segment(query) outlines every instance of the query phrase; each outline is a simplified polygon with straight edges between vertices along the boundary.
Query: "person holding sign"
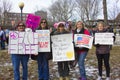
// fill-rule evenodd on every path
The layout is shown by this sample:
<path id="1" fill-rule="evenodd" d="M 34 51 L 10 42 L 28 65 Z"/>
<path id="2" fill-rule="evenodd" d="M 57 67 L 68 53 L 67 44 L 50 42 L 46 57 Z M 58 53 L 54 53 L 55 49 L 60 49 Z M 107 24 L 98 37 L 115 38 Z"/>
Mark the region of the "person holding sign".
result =
<path id="1" fill-rule="evenodd" d="M 65 80 L 69 80 L 69 76 L 68 78 L 69 74 L 69 66 L 68 62 L 70 61 L 60 61 L 62 62 L 58 62 L 58 72 L 60 76 L 59 80 L 64 80 L 65 77 Z M 63 34 L 70 33 L 66 31 L 65 28 L 65 24 L 63 22 L 59 22 L 58 24 L 57 31 L 54 32 L 54 35 L 61 34 Z"/>
<path id="2" fill-rule="evenodd" d="M 110 51 L 110 45 L 107 45 L 103 44 L 105 45 L 99 44 L 97 44 L 95 45 L 96 49 L 96 55 L 98 62 L 98 71 L 99 71 L 98 75 L 99 75 L 97 79 L 98 80 L 102 80 L 102 65 L 103 67 L 102 63 L 103 65 L 102 61 L 104 61 L 106 72 L 106 76 L 107 76 L 106 80 L 110 80 L 110 67 L 109 63 Z M 106 30 L 103 22 L 99 22 L 97 25 L 97 29 L 96 33 L 106 33 L 107 31 Z"/>
<path id="3" fill-rule="evenodd" d="M 89 49 L 84 47 L 75 47 L 76 56 L 77 54 L 78 56 L 77 55 L 78 62 L 80 73 L 80 78 L 81 76 L 80 80 L 87 80 L 85 68 L 84 61 L 87 55 Z M 83 34 L 90 35 L 89 31 L 86 29 L 85 30 L 84 23 L 80 21 L 78 21 L 75 26 L 76 28 L 73 33 L 74 33 L 74 37 L 76 33 L 77 34 Z M 81 40 L 83 38 L 78 38 L 78 40 Z M 88 40 L 84 39 L 84 43 L 85 42 Z"/>
<path id="4" fill-rule="evenodd" d="M 20 66 L 20 62 L 22 65 L 23 71 L 22 80 L 27 80 L 28 74 L 28 66 L 27 66 L 29 58 L 29 54 L 18 54 L 20 53 L 17 54 L 11 53 L 11 58 L 13 66 L 14 78 L 14 80 L 20 80 L 20 70 L 19 72 Z M 25 31 L 25 24 L 23 22 L 19 22 L 16 28 L 17 31 L 21 32 Z M 14 35 L 10 35 L 14 37 L 16 36 Z"/>
<path id="5" fill-rule="evenodd" d="M 49 53 L 50 52 L 38 52 L 37 58 L 38 68 L 39 80 L 49 80 L 49 65 L 48 61 L 47 56 Z M 41 19 L 40 26 L 36 29 L 39 30 L 48 30 L 48 26 L 47 21 L 46 19 Z M 40 44 L 39 43 L 39 45 L 40 45 Z"/>

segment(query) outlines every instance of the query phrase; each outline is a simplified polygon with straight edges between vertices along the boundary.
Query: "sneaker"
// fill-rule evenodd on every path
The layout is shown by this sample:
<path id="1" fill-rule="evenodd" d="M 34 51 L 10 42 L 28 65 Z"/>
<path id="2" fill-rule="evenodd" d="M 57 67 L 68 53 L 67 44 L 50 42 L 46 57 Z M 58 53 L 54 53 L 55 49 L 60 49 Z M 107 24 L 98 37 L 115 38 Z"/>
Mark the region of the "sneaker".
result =
<path id="1" fill-rule="evenodd" d="M 107 76 L 106 80 L 110 80 L 109 76 L 108 78 Z"/>
<path id="2" fill-rule="evenodd" d="M 100 76 L 98 76 L 97 80 L 102 80 L 102 77 Z"/>
<path id="3" fill-rule="evenodd" d="M 62 77 L 60 77 L 59 80 L 64 80 L 64 78 Z"/>

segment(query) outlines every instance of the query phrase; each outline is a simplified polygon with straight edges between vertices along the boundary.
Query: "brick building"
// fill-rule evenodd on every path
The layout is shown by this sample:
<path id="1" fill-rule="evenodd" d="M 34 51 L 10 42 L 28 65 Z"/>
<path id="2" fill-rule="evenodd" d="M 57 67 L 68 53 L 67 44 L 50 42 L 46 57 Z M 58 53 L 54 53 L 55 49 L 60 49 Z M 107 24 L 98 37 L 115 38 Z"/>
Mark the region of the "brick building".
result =
<path id="1" fill-rule="evenodd" d="M 1 25 L 8 26 L 15 26 L 21 19 L 21 13 L 7 12 L 5 12 L 4 15 L 3 19 L 1 21 Z M 43 18 L 47 19 L 47 12 L 43 11 L 37 11 L 36 10 L 35 15 L 41 16 L 41 18 Z M 22 16 L 23 22 L 26 22 L 27 15 L 30 14 L 34 14 L 32 13 L 22 13 Z"/>
<path id="2" fill-rule="evenodd" d="M 21 20 L 21 13 L 7 12 L 5 13 L 4 14 L 3 25 L 13 26 L 18 22 Z M 22 16 L 23 22 L 27 21 L 26 20 L 26 18 L 29 13 L 23 13 Z"/>
<path id="3" fill-rule="evenodd" d="M 112 20 L 108 20 L 109 27 L 110 26 L 115 28 L 119 28 L 118 27 L 120 28 L 120 17 L 120 13 L 119 13 L 116 18 Z M 95 27 L 96 25 L 99 21 L 103 21 L 104 23 L 104 19 L 100 19 L 96 20 L 87 20 L 85 24 L 87 25 L 85 26 L 91 27 Z"/>
<path id="4" fill-rule="evenodd" d="M 35 15 L 41 16 L 41 18 L 43 18 L 47 19 L 47 12 L 45 11 L 37 11 L 36 10 Z"/>

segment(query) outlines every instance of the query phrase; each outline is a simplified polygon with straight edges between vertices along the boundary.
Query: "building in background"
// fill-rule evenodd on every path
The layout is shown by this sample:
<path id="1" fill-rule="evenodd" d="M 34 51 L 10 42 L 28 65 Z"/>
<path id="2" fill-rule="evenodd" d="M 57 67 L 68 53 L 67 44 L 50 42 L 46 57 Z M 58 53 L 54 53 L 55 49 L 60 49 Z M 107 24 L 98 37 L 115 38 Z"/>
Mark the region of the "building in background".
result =
<path id="1" fill-rule="evenodd" d="M 119 28 L 120 30 L 120 13 L 119 13 L 116 18 L 112 20 L 108 20 L 109 27 L 110 26 L 114 28 Z M 85 23 L 87 27 L 92 27 L 90 28 L 95 27 L 96 27 L 96 26 L 99 21 L 103 21 L 104 23 L 104 19 L 99 19 L 97 20 L 87 20 Z"/>
<path id="2" fill-rule="evenodd" d="M 18 23 L 21 19 L 21 13 L 7 12 L 5 12 L 4 15 L 3 21 L 2 25 L 11 26 L 17 25 L 15 24 Z M 27 21 L 26 20 L 26 18 L 29 13 L 24 13 L 22 14 L 23 22 Z"/>
<path id="3" fill-rule="evenodd" d="M 1 18 L 0 19 L 0 25 L 7 26 L 8 27 L 12 27 L 16 25 L 21 19 L 21 13 L 8 12 L 4 12 L 4 16 Z M 47 12 L 43 11 L 37 11 L 36 10 L 35 15 L 41 16 L 41 18 L 43 18 L 47 19 Z M 30 14 L 35 14 L 33 13 L 22 13 L 23 22 L 26 22 L 27 15 Z M 0 17 L 1 17 L 1 16 L 0 15 Z"/>
<path id="4" fill-rule="evenodd" d="M 42 11 L 37 11 L 36 10 L 35 15 L 41 16 L 39 17 L 43 18 L 47 19 L 47 12 L 45 11 L 40 10 Z"/>

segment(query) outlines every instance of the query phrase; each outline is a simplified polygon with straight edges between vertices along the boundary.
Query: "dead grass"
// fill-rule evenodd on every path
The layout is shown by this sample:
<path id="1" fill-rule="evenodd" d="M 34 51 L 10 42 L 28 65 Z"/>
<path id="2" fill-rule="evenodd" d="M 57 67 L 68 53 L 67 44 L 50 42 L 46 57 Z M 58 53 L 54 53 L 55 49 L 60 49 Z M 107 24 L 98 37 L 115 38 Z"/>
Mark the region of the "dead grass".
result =
<path id="1" fill-rule="evenodd" d="M 13 80 L 13 72 L 12 65 L 6 65 L 6 63 L 10 64 L 11 63 L 10 54 L 7 54 L 7 50 L 0 50 L 0 80 Z M 112 80 L 114 80 L 118 78 L 119 80 L 120 78 L 120 46 L 114 46 L 112 50 L 111 51 L 110 60 L 111 70 L 111 74 Z M 38 80 L 37 64 L 37 62 L 35 61 L 31 61 L 30 59 L 29 64 L 29 65 L 28 69 L 29 67 L 29 73 L 28 71 L 29 75 L 29 80 Z M 97 62 L 95 53 L 95 49 L 93 46 L 93 49 L 89 50 L 89 52 L 87 56 L 86 63 L 86 64 L 90 64 L 89 65 L 94 67 L 97 68 Z M 50 70 L 50 74 L 54 74 L 57 70 Z M 54 66 L 52 62 L 50 62 L 50 69 L 52 69 L 53 65 Z M 90 78 L 94 78 L 91 76 L 90 75 L 89 80 L 95 80 Z M 53 77 L 55 77 L 54 75 Z M 77 75 L 76 77 L 78 77 Z"/>

